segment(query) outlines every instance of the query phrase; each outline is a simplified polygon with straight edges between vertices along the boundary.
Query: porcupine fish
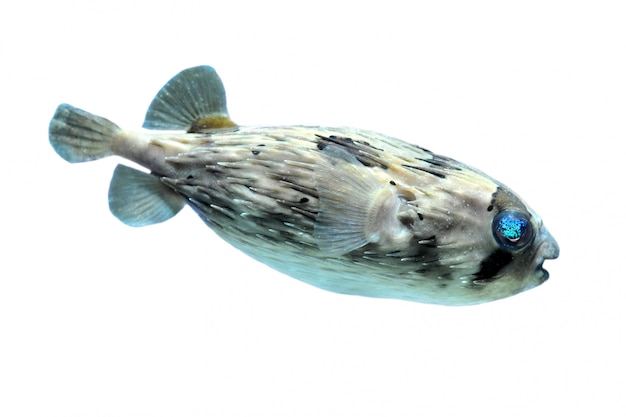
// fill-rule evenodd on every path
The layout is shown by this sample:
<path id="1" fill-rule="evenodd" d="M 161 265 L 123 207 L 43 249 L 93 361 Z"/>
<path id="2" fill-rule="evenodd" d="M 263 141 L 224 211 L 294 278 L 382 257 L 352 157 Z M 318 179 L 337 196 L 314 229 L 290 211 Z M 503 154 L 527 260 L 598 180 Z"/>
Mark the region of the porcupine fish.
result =
<path id="1" fill-rule="evenodd" d="M 203 66 L 186 69 L 171 79 L 158 93 L 148 109 L 143 127 L 160 132 L 130 132 L 105 119 L 63 103 L 58 107 L 49 127 L 49 141 L 57 153 L 69 162 L 85 162 L 117 154 L 149 169 L 149 173 L 122 165 L 116 167 L 109 189 L 109 208 L 115 216 L 130 226 L 145 226 L 170 219 L 187 203 L 218 236 L 248 255 L 278 271 L 322 289 L 347 294 L 447 305 L 471 305 L 504 298 L 540 285 L 549 278 L 542 262 L 557 258 L 560 250 L 538 215 L 507 187 L 481 172 L 459 162 L 386 135 L 358 129 L 310 126 L 242 127 L 234 123 L 228 115 L 224 87 L 213 67 Z"/>

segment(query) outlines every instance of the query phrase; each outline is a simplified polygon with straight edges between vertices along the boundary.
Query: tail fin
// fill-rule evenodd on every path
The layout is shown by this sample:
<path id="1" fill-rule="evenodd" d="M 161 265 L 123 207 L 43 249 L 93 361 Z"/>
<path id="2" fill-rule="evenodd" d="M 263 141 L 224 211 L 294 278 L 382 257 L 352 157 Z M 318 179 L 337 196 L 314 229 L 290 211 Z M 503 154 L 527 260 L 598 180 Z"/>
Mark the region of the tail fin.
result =
<path id="1" fill-rule="evenodd" d="M 49 125 L 49 140 L 53 148 L 61 157 L 70 162 L 84 162 L 98 159 L 113 155 L 111 147 L 114 138 L 121 130 L 116 124 L 104 118 L 100 117 L 66 104 L 60 104 L 57 109 Z"/>

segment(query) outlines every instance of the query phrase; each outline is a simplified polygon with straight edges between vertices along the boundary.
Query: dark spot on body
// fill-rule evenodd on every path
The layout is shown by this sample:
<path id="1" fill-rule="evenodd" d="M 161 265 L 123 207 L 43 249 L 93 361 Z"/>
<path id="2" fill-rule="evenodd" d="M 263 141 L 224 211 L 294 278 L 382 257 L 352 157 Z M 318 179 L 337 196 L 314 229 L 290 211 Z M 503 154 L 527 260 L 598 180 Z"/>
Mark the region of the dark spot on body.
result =
<path id="1" fill-rule="evenodd" d="M 384 152 L 384 149 L 380 148 L 378 148 L 370 144 L 369 142 L 365 141 L 361 141 L 357 143 L 361 143 L 366 146 L 376 150 Z"/>
<path id="2" fill-rule="evenodd" d="M 310 211 L 297 207 L 293 206 L 295 207 L 291 207 L 291 210 L 310 219 L 310 220 L 315 221 L 318 215 L 318 212 L 314 211 Z"/>
<path id="3" fill-rule="evenodd" d="M 305 197 L 303 198 L 301 198 L 299 202 L 299 203 L 304 204 L 309 202 L 309 199 Z"/>
<path id="4" fill-rule="evenodd" d="M 427 149 L 417 145 L 413 144 L 412 145 L 412 146 L 430 154 L 433 154 L 433 152 Z M 420 158 L 415 158 L 418 159 Z"/>
<path id="5" fill-rule="evenodd" d="M 414 223 L 414 218 L 411 214 L 410 212 L 408 213 L 399 213 L 398 216 L 398 220 L 404 225 L 408 227 L 411 227 Z"/>
<path id="6" fill-rule="evenodd" d="M 477 284 L 488 283 L 498 278 L 496 276 L 499 271 L 511 262 L 513 258 L 512 254 L 503 250 L 499 249 L 493 252 L 481 262 L 480 270 L 474 275 L 473 283 Z"/>
<path id="7" fill-rule="evenodd" d="M 401 165 L 404 167 L 421 171 L 439 178 L 444 179 L 446 178 L 445 174 L 431 170 L 421 167 L 410 165 Z"/>
<path id="8" fill-rule="evenodd" d="M 260 154 L 260 151 L 256 150 L 252 150 L 252 154 L 255 155 L 255 156 Z"/>
<path id="9" fill-rule="evenodd" d="M 417 242 L 421 245 L 428 247 L 435 248 L 437 247 L 436 242 L 436 236 L 434 235 L 424 239 L 421 239 Z"/>
<path id="10" fill-rule="evenodd" d="M 188 175 L 186 179 L 188 179 L 189 180 L 194 178 L 193 175 Z"/>
<path id="11" fill-rule="evenodd" d="M 392 186 L 396 186 L 396 184 L 393 180 L 389 182 Z"/>
<path id="12" fill-rule="evenodd" d="M 415 157 L 416 160 L 421 160 L 419 161 L 425 162 L 429 164 L 434 166 L 441 167 L 443 166 L 443 164 L 433 159 L 428 159 Z"/>
<path id="13" fill-rule="evenodd" d="M 364 165 L 368 167 L 376 166 L 383 169 L 388 169 L 388 166 L 384 164 L 379 162 L 375 163 L 367 162 L 370 161 L 371 161 L 371 159 L 363 157 L 358 157 L 357 159 Z"/>
<path id="14" fill-rule="evenodd" d="M 425 149 L 423 150 L 431 155 L 431 158 L 425 158 L 415 157 L 415 159 L 429 164 L 436 167 L 443 169 L 448 170 L 460 171 L 461 169 L 455 161 L 449 158 L 437 155 Z"/>
<path id="15" fill-rule="evenodd" d="M 489 210 L 489 212 L 493 210 L 493 205 L 489 205 L 487 209 L 488 212 Z"/>
<path id="16" fill-rule="evenodd" d="M 362 164 L 367 167 L 377 167 L 383 169 L 388 169 L 388 166 L 376 151 L 382 151 L 381 149 L 371 146 L 368 142 L 362 141 L 356 141 L 351 138 L 333 135 L 326 136 L 315 134 L 318 139 L 317 144 L 317 148 L 323 151 L 328 145 L 332 144 L 339 145 L 344 150 L 352 155 Z"/>
<path id="17" fill-rule="evenodd" d="M 423 221 L 424 218 L 422 214 L 421 213 L 417 213 L 418 215 L 419 220 L 422 221 Z"/>
<path id="18" fill-rule="evenodd" d="M 273 173 L 268 173 L 267 176 L 272 179 L 277 181 L 282 184 L 294 190 L 313 197 L 315 198 L 319 198 L 318 191 L 314 188 L 308 187 L 304 185 L 298 183 L 298 181 L 289 177 Z M 271 197 L 273 194 L 269 191 L 263 194 Z"/>
<path id="19" fill-rule="evenodd" d="M 526 214 L 530 217 L 532 216 L 528 212 L 526 206 L 518 197 L 509 190 L 500 186 L 498 186 L 495 191 L 492 195 L 491 205 L 495 211 L 499 212 L 505 210 L 516 210 Z"/>

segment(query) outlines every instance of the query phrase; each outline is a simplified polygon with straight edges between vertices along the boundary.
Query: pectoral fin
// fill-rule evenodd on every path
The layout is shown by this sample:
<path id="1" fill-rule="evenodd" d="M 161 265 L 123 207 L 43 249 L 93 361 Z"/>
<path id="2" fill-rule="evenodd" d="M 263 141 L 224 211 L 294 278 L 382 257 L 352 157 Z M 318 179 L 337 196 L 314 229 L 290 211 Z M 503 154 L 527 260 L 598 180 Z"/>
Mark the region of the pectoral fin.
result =
<path id="1" fill-rule="evenodd" d="M 397 200 L 391 187 L 386 187 L 374 176 L 372 172 L 347 151 L 339 146 L 329 145 L 322 152 L 324 156 L 317 169 L 315 179 L 320 202 L 320 210 L 316 220 L 314 235 L 322 252 L 334 255 L 343 255 L 366 245 L 380 240 L 380 232 L 378 228 L 381 222 L 381 218 L 395 216 L 395 212 L 389 210 L 389 205 Z"/>
<path id="2" fill-rule="evenodd" d="M 168 220 L 179 212 L 186 205 L 183 197 L 167 186 L 156 176 L 122 165 L 117 165 L 109 189 L 109 207 L 112 213 L 121 221 L 129 226 L 140 227 L 158 223 Z"/>

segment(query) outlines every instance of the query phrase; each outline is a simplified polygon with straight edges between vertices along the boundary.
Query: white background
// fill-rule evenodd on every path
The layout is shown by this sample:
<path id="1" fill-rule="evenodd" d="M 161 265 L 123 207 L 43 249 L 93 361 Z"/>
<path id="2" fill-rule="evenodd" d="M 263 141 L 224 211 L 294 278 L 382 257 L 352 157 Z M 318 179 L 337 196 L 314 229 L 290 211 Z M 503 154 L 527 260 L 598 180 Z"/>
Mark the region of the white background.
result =
<path id="1" fill-rule="evenodd" d="M 11 2 L 3 7 L 0 29 L 1 198 L 0 353 L 0 416 L 621 416 L 626 415 L 624 224 L 624 140 L 626 136 L 626 14 L 619 1 L 274 2 L 270 1 L 57 1 Z M 347 125 L 385 132 L 477 167 L 510 186 L 538 211 L 561 246 L 561 258 L 545 264 L 552 278 L 541 287 L 509 299 L 471 308 L 450 308 L 330 294 L 281 275 L 249 259 L 222 242 L 188 209 L 165 224 L 139 229 L 123 226 L 107 210 L 107 187 L 117 158 L 72 166 L 57 156 L 48 144 L 47 125 L 58 103 L 66 102 L 104 116 L 128 128 L 140 128 L 146 108 L 159 88 L 178 71 L 201 63 L 216 67 L 226 86 L 231 116 L 240 124 L 300 124 Z"/>

